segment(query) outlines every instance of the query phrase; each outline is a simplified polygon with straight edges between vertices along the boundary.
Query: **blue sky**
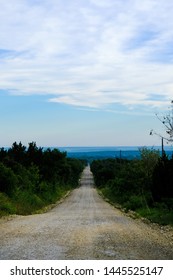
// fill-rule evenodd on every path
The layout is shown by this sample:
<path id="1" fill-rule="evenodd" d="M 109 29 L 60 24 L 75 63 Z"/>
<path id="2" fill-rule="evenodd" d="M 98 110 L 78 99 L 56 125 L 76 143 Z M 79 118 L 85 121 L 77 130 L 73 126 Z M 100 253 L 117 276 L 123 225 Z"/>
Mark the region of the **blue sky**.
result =
<path id="1" fill-rule="evenodd" d="M 163 128 L 154 114 L 158 112 L 166 112 L 173 97 L 173 2 L 169 0 L 74 0 L 22 0 L 8 1 L 0 0 L 0 125 L 1 131 L 0 146 L 9 146 L 15 141 L 22 141 L 26 146 L 28 142 L 36 141 L 39 146 L 103 146 L 132 145 L 138 146 L 151 145 L 160 145 L 160 140 L 157 136 L 148 136 L 151 129 L 163 133 Z"/>

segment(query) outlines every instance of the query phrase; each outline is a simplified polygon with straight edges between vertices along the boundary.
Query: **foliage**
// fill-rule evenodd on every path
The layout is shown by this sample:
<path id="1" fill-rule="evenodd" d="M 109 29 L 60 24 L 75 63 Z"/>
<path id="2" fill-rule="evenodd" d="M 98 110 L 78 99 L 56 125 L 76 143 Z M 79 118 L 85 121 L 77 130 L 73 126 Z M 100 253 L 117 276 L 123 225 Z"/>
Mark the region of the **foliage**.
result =
<path id="1" fill-rule="evenodd" d="M 163 140 L 164 138 L 168 143 L 172 143 L 173 141 L 173 99 L 171 102 L 171 105 L 168 112 L 167 113 L 163 115 L 157 114 L 156 115 L 159 121 L 163 124 L 166 134 L 165 138 L 164 136 L 163 136 L 159 133 L 154 132 L 153 128 L 150 133 L 150 135 L 156 134 L 157 135 Z"/>
<path id="2" fill-rule="evenodd" d="M 4 215 L 10 214 L 14 214 L 16 211 L 16 209 L 9 197 L 4 193 L 1 193 L 0 191 L 0 217 Z"/>
<path id="3" fill-rule="evenodd" d="M 120 203 L 127 211 L 132 210 L 142 214 L 153 221 L 159 221 L 159 215 L 160 217 L 160 223 L 173 223 L 173 202 L 173 157 L 170 161 L 167 157 L 161 158 L 159 156 L 159 151 L 151 150 L 144 147 L 140 151 L 141 155 L 140 159 L 136 160 L 109 159 L 103 160 L 96 160 L 91 163 L 91 170 L 94 175 L 95 184 L 100 189 L 104 196 L 114 203 Z"/>
<path id="4" fill-rule="evenodd" d="M 155 201 L 162 201 L 166 199 L 169 201 L 169 199 L 173 199 L 173 157 L 170 159 L 169 160 L 165 154 L 158 162 L 154 170 L 153 174 L 153 178 L 152 193 Z"/>
<path id="5" fill-rule="evenodd" d="M 0 192 L 3 192 L 9 195 L 11 195 L 15 190 L 17 186 L 17 182 L 18 182 L 17 178 L 12 170 L 4 165 L 5 164 L 0 163 Z"/>
<path id="6" fill-rule="evenodd" d="M 29 214 L 50 203 L 53 203 L 68 191 L 69 189 L 77 186 L 82 171 L 86 163 L 81 160 L 67 158 L 66 152 L 61 153 L 58 149 L 49 149 L 38 148 L 35 142 L 29 143 L 28 148 L 23 146 L 21 142 L 17 145 L 16 141 L 9 150 L 2 148 L 0 150 L 0 186 L 1 198 L 3 195 L 3 203 L 0 199 L 0 207 L 4 209 L 9 213 L 14 212 L 18 214 Z M 6 209 L 3 205 L 7 205 Z"/>

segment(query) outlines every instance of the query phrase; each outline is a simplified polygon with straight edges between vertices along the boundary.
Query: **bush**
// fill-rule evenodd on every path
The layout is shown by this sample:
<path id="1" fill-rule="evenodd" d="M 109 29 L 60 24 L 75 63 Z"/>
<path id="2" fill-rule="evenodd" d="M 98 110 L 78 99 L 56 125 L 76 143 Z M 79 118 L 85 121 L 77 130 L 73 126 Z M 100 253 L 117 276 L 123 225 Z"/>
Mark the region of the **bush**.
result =
<path id="1" fill-rule="evenodd" d="M 141 208 L 145 206 L 144 205 L 143 198 L 140 196 L 133 195 L 129 197 L 129 200 L 125 203 L 122 205 L 128 210 L 136 210 Z"/>
<path id="2" fill-rule="evenodd" d="M 11 169 L 5 166 L 3 165 L 5 164 L 0 163 L 0 192 L 3 192 L 9 195 L 10 195 L 16 190 L 18 181 L 17 178 L 14 173 Z"/>
<path id="3" fill-rule="evenodd" d="M 6 194 L 2 193 L 0 193 L 0 216 L 2 216 L 8 214 L 14 214 L 16 212 L 16 208 L 15 207 Z"/>
<path id="4" fill-rule="evenodd" d="M 149 209 L 149 211 L 146 209 L 142 208 L 137 211 L 141 216 L 145 217 L 152 222 L 157 223 L 163 225 L 173 225 L 173 212 L 167 211 L 169 210 L 164 209 L 159 206 L 160 207 L 154 207 Z"/>
<path id="5" fill-rule="evenodd" d="M 84 161 L 77 159 L 68 159 L 65 152 L 61 152 L 57 149 L 49 149 L 38 148 L 35 142 L 29 143 L 29 148 L 23 146 L 21 142 L 18 144 L 15 142 L 10 149 L 6 150 L 3 148 L 0 149 L 0 192 L 6 194 L 11 202 L 11 204 L 5 202 L 1 203 L 1 207 L 4 211 L 12 213 L 15 208 L 10 210 L 11 205 L 17 205 L 16 206 L 16 214 L 30 214 L 36 210 L 43 207 L 49 203 L 53 203 L 64 195 L 69 188 L 73 188 L 77 186 L 80 175 L 85 165 Z"/>
<path id="6" fill-rule="evenodd" d="M 168 160 L 167 156 L 163 156 L 159 161 L 154 170 L 152 178 L 153 180 L 152 188 L 152 192 L 154 200 L 159 202 L 163 200 L 161 199 L 168 199 L 172 198 L 173 200 L 173 159 Z"/>
<path id="7" fill-rule="evenodd" d="M 144 147 L 141 151 L 141 159 L 137 160 L 120 160 L 116 159 L 96 160 L 91 163 L 91 169 L 93 173 L 96 185 L 100 189 L 104 196 L 108 198 L 111 202 L 120 204 L 128 210 L 132 210 L 137 212 L 141 215 L 146 217 L 152 221 L 163 224 L 173 224 L 173 158 L 169 160 L 166 156 L 159 158 L 159 151 L 149 150 Z"/>
<path id="8" fill-rule="evenodd" d="M 16 214 L 22 215 L 26 215 L 31 214 L 38 209 L 44 207 L 45 205 L 44 201 L 37 195 L 30 192 L 30 191 L 24 190 L 26 191 L 18 191 L 13 199 L 14 202 L 16 206 Z"/>

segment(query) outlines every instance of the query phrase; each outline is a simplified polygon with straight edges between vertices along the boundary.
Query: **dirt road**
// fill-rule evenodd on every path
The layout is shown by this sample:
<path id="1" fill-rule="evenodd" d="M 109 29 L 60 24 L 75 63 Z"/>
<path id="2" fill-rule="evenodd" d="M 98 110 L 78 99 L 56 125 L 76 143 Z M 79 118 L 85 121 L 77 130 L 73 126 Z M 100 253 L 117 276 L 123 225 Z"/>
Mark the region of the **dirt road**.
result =
<path id="1" fill-rule="evenodd" d="M 81 186 L 75 190 L 60 204 L 47 213 L 27 216 L 20 216 L 12 217 L 9 221 L 2 219 L 0 221 L 0 259 L 72 259 L 152 259 L 173 259 L 173 230 L 166 233 L 162 230 L 156 227 L 146 224 L 139 220 L 134 220 L 122 213 L 106 202 L 98 195 L 96 190 L 93 185 L 93 178 L 88 166 L 84 171 L 81 180 Z"/>

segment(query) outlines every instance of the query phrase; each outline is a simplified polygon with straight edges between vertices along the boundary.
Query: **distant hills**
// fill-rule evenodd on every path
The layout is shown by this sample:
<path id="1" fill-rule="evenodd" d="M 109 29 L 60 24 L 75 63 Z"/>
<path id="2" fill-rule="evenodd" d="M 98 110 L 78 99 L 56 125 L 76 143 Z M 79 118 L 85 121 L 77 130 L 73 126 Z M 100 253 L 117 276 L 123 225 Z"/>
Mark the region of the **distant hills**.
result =
<path id="1" fill-rule="evenodd" d="M 85 159 L 89 161 L 90 162 L 93 160 L 97 159 L 114 158 L 118 158 L 129 159 L 131 160 L 140 158 L 140 153 L 139 148 L 141 147 L 123 146 L 119 147 L 115 146 L 116 147 L 63 147 L 57 148 L 61 151 L 66 151 L 68 157 L 73 158 Z M 173 153 L 173 147 L 165 147 L 165 151 L 168 156 L 171 157 Z M 159 147 L 146 147 L 149 149 L 159 150 L 161 155 L 161 148 Z"/>

